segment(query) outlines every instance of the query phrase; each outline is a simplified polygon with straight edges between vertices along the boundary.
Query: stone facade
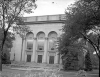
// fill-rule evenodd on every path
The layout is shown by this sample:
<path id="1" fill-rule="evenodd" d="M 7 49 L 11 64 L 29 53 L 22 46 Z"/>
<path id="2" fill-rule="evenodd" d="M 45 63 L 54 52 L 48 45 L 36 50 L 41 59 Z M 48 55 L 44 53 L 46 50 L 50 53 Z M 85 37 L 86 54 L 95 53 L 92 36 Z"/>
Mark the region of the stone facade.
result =
<path id="1" fill-rule="evenodd" d="M 16 34 L 16 39 L 13 43 L 13 48 L 11 50 L 11 60 L 20 61 L 30 62 L 41 63 L 53 64 L 57 64 L 61 63 L 61 59 L 60 56 L 57 51 L 58 51 L 56 47 L 58 42 L 58 39 L 62 33 L 61 29 L 64 24 L 65 19 L 65 15 L 63 14 L 59 15 L 53 15 L 41 16 L 25 17 L 23 18 L 25 22 L 26 25 L 30 27 L 31 31 L 32 32 L 28 32 L 25 36 L 24 40 L 23 41 L 23 48 L 22 45 L 22 40 L 20 36 Z"/>

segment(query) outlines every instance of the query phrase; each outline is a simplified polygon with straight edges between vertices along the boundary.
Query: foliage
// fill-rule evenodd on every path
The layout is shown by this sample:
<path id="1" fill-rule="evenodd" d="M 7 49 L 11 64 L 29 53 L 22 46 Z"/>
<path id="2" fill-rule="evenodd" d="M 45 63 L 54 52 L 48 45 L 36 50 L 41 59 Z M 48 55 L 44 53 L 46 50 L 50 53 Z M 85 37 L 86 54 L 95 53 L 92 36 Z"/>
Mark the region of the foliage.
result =
<path id="1" fill-rule="evenodd" d="M 15 41 L 15 39 L 14 35 L 10 32 L 9 31 L 5 41 L 4 48 L 2 54 L 2 58 L 3 62 L 5 62 L 9 60 L 10 60 L 10 49 L 11 49 L 13 45 L 12 44 L 14 39 Z M 3 33 L 1 27 L 0 29 L 0 45 L 2 41 L 2 39 Z"/>
<path id="2" fill-rule="evenodd" d="M 3 52 L 6 53 L 8 52 L 6 51 L 9 51 L 10 47 L 11 49 L 13 45 L 12 44 L 14 39 L 15 41 L 15 39 L 14 35 L 10 32 L 8 32 L 7 36 L 5 41 L 4 48 Z M 1 28 L 0 29 L 0 44 L 1 44 L 3 36 L 4 36 Z"/>
<path id="3" fill-rule="evenodd" d="M 90 53 L 88 51 L 85 57 L 85 65 L 86 71 L 91 71 L 92 69 L 92 65 L 90 57 Z"/>
<path id="4" fill-rule="evenodd" d="M 65 58 L 63 62 L 64 62 L 63 66 L 64 70 L 78 70 L 79 69 L 78 66 L 78 58 L 77 54 L 73 53 L 72 52 L 74 51 L 70 51 L 70 53 L 69 51 Z"/>
<path id="5" fill-rule="evenodd" d="M 3 51 L 4 46 L 8 33 L 9 29 L 11 31 L 20 29 L 20 31 L 25 27 L 23 25 L 19 25 L 19 23 L 20 23 L 24 24 L 24 20 L 22 18 L 24 12 L 28 13 L 32 13 L 33 6 L 34 7 L 36 7 L 35 0 L 0 0 L 0 28 L 2 29 L 3 35 L 2 40 L 0 46 L 0 70 L 2 70 L 2 64 L 1 66 L 2 60 L 1 59 L 1 55 Z M 16 29 L 17 26 L 18 29 Z"/>
<path id="6" fill-rule="evenodd" d="M 78 63 L 80 62 L 79 58 L 84 58 L 82 57 L 83 53 L 83 48 L 87 48 L 85 46 L 85 41 L 83 39 L 73 40 L 69 38 L 67 38 L 71 35 L 68 35 L 61 37 L 59 45 L 59 49 L 61 56 L 62 54 L 63 68 L 66 70 L 78 70 L 82 68 L 80 64 Z"/>
<path id="7" fill-rule="evenodd" d="M 63 33 L 61 36 L 59 46 L 58 50 L 59 49 L 61 55 L 65 57 L 63 58 L 67 57 L 68 51 L 70 51 L 69 47 L 71 47 L 77 49 L 79 55 L 80 53 L 81 55 L 82 56 L 81 52 L 82 53 L 84 54 L 83 51 L 84 48 L 90 51 L 89 49 L 91 49 L 96 52 L 97 57 L 100 58 L 100 53 L 99 55 L 100 49 L 100 0 L 79 0 L 77 1 L 73 4 L 72 4 L 69 6 L 68 7 L 65 13 L 66 15 L 66 19 L 65 24 L 62 29 Z"/>
<path id="8" fill-rule="evenodd" d="M 88 51 L 85 57 L 85 70 L 87 71 L 91 71 L 92 69 L 92 64 L 89 51 Z"/>
<path id="9" fill-rule="evenodd" d="M 33 6 L 34 7 L 36 7 L 36 4 L 31 1 L 35 1 L 33 0 L 1 0 L 0 5 L 0 12 L 1 22 L 0 20 L 1 24 L 2 25 L 0 25 L 2 30 L 4 34 L 3 40 L 4 39 L 2 43 L 1 50 L 3 47 L 3 43 L 4 45 L 5 40 L 8 30 L 12 30 L 11 31 L 15 28 L 17 27 L 17 28 L 22 30 L 22 28 L 25 28 L 23 26 L 18 24 L 19 23 L 24 23 L 23 18 L 22 20 L 23 12 L 32 13 Z"/>
<path id="10" fill-rule="evenodd" d="M 86 43 L 82 41 L 83 40 L 89 43 L 90 45 L 91 43 L 92 49 L 93 47 L 99 59 L 100 57 L 100 53 L 99 55 L 100 49 L 99 45 L 100 47 L 100 0 L 79 0 L 77 1 L 73 4 L 68 7 L 65 13 L 66 13 L 66 18 L 65 25 L 64 25 L 62 30 L 63 32 L 63 34 L 61 36 L 59 48 L 59 50 L 62 55 L 67 54 L 67 51 L 69 46 L 73 46 L 77 48 L 78 50 L 78 51 L 83 49 L 86 45 Z M 78 42 L 78 40 L 79 40 L 82 39 L 81 41 Z"/>
<path id="11" fill-rule="evenodd" d="M 44 70 L 41 72 L 37 71 L 39 72 L 34 72 L 36 71 L 32 72 L 31 70 L 26 70 L 23 76 L 26 77 L 63 77 L 63 74 L 59 74 L 58 72 L 59 72 L 58 70 L 56 74 L 53 70 L 51 71 L 50 72 L 48 68 L 47 71 L 44 71 Z M 0 76 L 7 77 L 10 75 L 10 77 L 21 77 L 23 75 L 19 73 L 14 74 L 16 73 L 11 73 L 9 71 L 8 76 L 6 72 L 6 75 L 2 75 L 2 73 Z M 25 69 L 26 69 L 26 68 L 25 67 Z M 58 74 L 57 75 L 57 73 L 58 73 Z"/>
<path id="12" fill-rule="evenodd" d="M 99 69 L 99 61 L 98 57 L 94 54 L 91 56 L 92 68 L 95 69 Z"/>
<path id="13" fill-rule="evenodd" d="M 82 70 L 79 70 L 77 74 L 77 77 L 87 77 L 87 75 L 86 71 Z"/>

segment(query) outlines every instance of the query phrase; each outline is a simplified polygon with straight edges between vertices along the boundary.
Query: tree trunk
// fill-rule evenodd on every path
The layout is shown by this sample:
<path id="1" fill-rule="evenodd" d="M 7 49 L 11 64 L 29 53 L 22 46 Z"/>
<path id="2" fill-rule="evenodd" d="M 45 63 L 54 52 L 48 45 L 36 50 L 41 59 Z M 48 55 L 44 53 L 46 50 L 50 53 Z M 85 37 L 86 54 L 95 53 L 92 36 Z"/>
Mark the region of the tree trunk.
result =
<path id="1" fill-rule="evenodd" d="M 2 51 L 0 49 L 0 73 L 2 70 L 2 57 L 1 53 Z"/>
<path id="2" fill-rule="evenodd" d="M 22 37 L 22 41 L 21 52 L 21 56 L 20 61 L 22 61 L 22 57 L 23 47 L 23 43 L 24 39 Z"/>
<path id="3" fill-rule="evenodd" d="M 2 71 L 2 56 L 4 44 L 6 39 L 7 33 L 6 31 L 3 32 L 4 34 L 1 45 L 0 52 L 0 71 Z"/>
<path id="4" fill-rule="evenodd" d="M 3 37 L 2 42 L 0 48 L 0 73 L 2 70 L 2 56 L 3 48 L 5 41 L 5 30 L 4 32 L 5 24 L 5 9 L 3 8 L 5 8 L 4 4 L 4 0 L 3 1 L 2 7 L 3 11 L 2 10 L 3 14 L 2 16 L 3 18 L 3 22 L 1 23 L 3 23 L 2 27 L 3 33 Z"/>
<path id="5" fill-rule="evenodd" d="M 99 54 L 100 50 L 98 50 L 98 47 L 91 42 L 87 40 L 93 47 L 99 60 L 100 60 L 100 55 Z"/>
<path id="6" fill-rule="evenodd" d="M 95 44 L 90 40 L 92 39 L 90 39 L 85 35 L 82 33 L 81 33 L 84 39 L 92 45 L 94 49 L 99 60 L 100 60 L 100 56 L 99 51 L 100 53 L 99 47 L 98 49 L 99 46 Z"/>

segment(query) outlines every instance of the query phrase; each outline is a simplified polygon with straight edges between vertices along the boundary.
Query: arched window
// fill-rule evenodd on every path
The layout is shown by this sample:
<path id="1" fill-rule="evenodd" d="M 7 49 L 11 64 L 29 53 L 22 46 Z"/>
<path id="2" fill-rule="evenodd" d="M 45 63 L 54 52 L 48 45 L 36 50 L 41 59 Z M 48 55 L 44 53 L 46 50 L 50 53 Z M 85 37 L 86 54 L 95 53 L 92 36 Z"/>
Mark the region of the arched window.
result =
<path id="1" fill-rule="evenodd" d="M 27 33 L 26 37 L 27 43 L 27 48 L 28 50 L 32 50 L 33 48 L 33 38 L 34 36 L 32 32 L 28 32 L 30 33 Z"/>
<path id="2" fill-rule="evenodd" d="M 43 51 L 44 50 L 44 46 L 45 36 L 44 32 L 39 32 L 37 35 L 37 50 Z"/>
<path id="3" fill-rule="evenodd" d="M 55 32 L 50 32 L 48 36 L 49 38 L 48 42 L 49 40 L 49 47 L 48 45 L 49 49 L 50 50 L 55 50 L 56 48 L 57 37 L 57 33 Z"/>

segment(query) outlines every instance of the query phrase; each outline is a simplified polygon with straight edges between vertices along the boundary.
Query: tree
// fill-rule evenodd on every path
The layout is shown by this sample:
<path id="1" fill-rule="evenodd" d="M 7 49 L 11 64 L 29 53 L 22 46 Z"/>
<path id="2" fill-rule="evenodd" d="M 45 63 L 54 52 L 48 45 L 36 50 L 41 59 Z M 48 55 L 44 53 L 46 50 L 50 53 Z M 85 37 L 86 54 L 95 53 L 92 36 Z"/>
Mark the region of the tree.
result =
<path id="1" fill-rule="evenodd" d="M 66 17 L 65 26 L 64 24 L 62 31 L 63 29 L 63 33 L 64 32 L 62 37 L 61 39 L 65 41 L 61 41 L 62 45 L 63 48 L 63 43 L 66 47 L 67 46 L 71 44 L 81 38 L 85 40 L 90 44 L 91 44 L 95 51 L 99 59 L 100 59 L 100 53 L 99 55 L 100 49 L 100 0 L 79 0 L 77 1 L 73 4 L 68 7 L 66 11 Z M 95 36 L 95 38 L 91 38 L 93 37 Z"/>
<path id="2" fill-rule="evenodd" d="M 63 33 L 60 38 L 59 43 L 59 47 L 58 48 L 60 53 L 62 57 L 62 61 L 63 63 L 64 69 L 72 69 L 72 68 L 69 67 L 71 67 L 75 67 L 74 66 L 77 67 L 72 70 L 84 69 L 82 68 L 84 68 L 83 65 L 83 61 L 84 57 L 83 56 L 84 54 L 83 49 L 86 49 L 85 44 L 86 46 L 85 41 L 85 40 L 81 38 L 79 39 L 72 40 L 73 38 L 72 39 L 70 34 L 68 34 L 68 31 L 67 33 Z M 69 63 L 71 64 L 70 66 L 66 66 L 68 62 Z M 72 65 L 73 64 L 73 66 Z"/>
<path id="3" fill-rule="evenodd" d="M 85 70 L 87 71 L 91 71 L 92 69 L 92 63 L 90 57 L 90 55 L 89 50 L 86 54 L 85 59 Z"/>
<path id="4" fill-rule="evenodd" d="M 34 4 L 35 0 L 0 0 L 0 15 L 1 19 L 0 22 L 0 26 L 3 32 L 2 39 L 1 38 L 2 41 L 0 45 L 0 71 L 2 71 L 2 62 L 1 55 L 3 51 L 3 49 L 7 35 L 9 30 L 11 30 L 17 27 L 20 27 L 17 29 L 23 28 L 23 26 L 22 25 L 18 25 L 18 23 L 23 23 L 24 25 L 23 19 L 22 21 L 23 12 L 29 13 L 33 13 L 32 12 L 33 7 L 37 7 L 36 6 L 35 2 Z"/>
<path id="5" fill-rule="evenodd" d="M 3 54 L 6 53 L 8 58 L 9 55 L 10 57 L 9 53 L 11 48 L 12 48 L 13 44 L 12 45 L 13 41 L 14 40 L 15 40 L 14 34 L 13 34 L 10 32 L 8 32 L 5 42 L 3 52 L 2 51 L 2 57 L 4 57 L 4 55 Z M 0 29 L 0 45 L 2 41 L 2 39 L 3 33 L 1 27 Z"/>
<path id="6" fill-rule="evenodd" d="M 99 62 L 98 57 L 94 54 L 91 55 L 90 53 L 91 57 L 92 67 L 94 69 L 99 69 Z"/>
<path id="7" fill-rule="evenodd" d="M 79 56 L 83 56 L 84 55 L 83 50 L 84 49 L 86 49 L 90 51 L 89 49 L 93 49 L 95 51 L 98 58 L 99 60 L 100 56 L 100 53 L 99 55 L 100 49 L 100 1 L 98 0 L 80 0 L 76 1 L 73 5 L 72 3 L 67 9 L 65 13 L 66 15 L 66 19 L 65 24 L 62 29 L 63 33 L 61 36 L 59 46 L 58 50 L 59 49 L 61 55 L 65 57 L 68 57 L 66 56 L 68 53 L 68 48 L 70 47 L 74 48 L 73 47 L 78 49 L 78 54 L 82 54 Z"/>
<path id="8" fill-rule="evenodd" d="M 70 47 L 67 54 L 65 54 L 67 55 L 62 57 L 64 57 L 63 60 L 63 66 L 64 70 L 78 70 L 79 69 L 78 64 L 78 54 L 77 50 L 74 49 L 76 48 L 72 48 Z"/>

